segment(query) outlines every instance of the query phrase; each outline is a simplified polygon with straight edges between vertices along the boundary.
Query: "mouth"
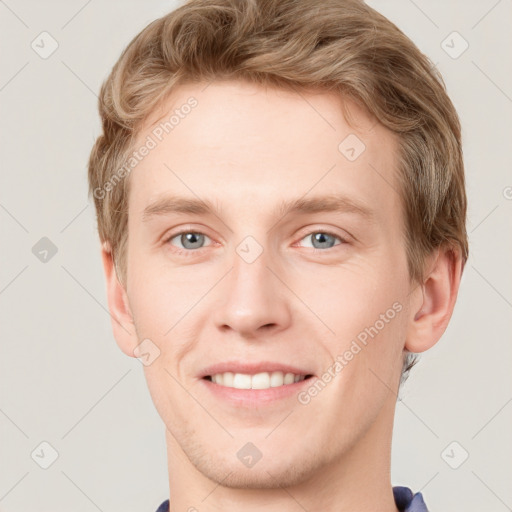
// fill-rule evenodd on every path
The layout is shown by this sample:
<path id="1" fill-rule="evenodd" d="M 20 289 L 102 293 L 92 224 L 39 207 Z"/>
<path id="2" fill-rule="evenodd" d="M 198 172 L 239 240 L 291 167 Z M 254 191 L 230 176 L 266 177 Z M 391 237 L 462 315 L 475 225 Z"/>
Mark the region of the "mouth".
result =
<path id="1" fill-rule="evenodd" d="M 262 372 L 252 374 L 246 373 L 237 373 L 228 371 L 204 376 L 203 379 L 223 387 L 244 390 L 262 390 L 287 386 L 312 378 L 313 374 L 304 374 L 280 371 Z"/>

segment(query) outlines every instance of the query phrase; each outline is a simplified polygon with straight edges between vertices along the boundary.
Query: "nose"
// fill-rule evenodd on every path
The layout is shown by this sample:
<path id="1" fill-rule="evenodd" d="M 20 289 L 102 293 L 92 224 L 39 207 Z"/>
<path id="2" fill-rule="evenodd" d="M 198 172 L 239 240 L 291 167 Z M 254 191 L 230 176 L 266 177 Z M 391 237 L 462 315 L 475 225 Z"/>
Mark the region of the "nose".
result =
<path id="1" fill-rule="evenodd" d="M 263 251 L 255 261 L 249 262 L 235 252 L 233 259 L 233 267 L 224 279 L 217 298 L 217 307 L 214 316 L 215 325 L 222 331 L 232 330 L 245 337 L 252 338 L 264 333 L 267 337 L 270 332 L 278 332 L 288 327 L 291 321 L 291 313 L 289 301 L 290 293 L 282 281 L 286 281 L 278 270 L 277 264 L 272 262 L 267 252 Z"/>

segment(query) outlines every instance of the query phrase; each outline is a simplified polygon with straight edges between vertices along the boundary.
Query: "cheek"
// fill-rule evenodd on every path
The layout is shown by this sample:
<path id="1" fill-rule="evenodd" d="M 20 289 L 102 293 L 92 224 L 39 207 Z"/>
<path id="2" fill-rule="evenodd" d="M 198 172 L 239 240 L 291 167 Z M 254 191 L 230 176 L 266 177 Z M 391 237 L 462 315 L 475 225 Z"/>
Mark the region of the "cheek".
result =
<path id="1" fill-rule="evenodd" d="M 313 277 L 301 277 L 297 293 L 324 322 L 331 329 L 331 337 L 341 340 L 356 337 L 359 332 L 376 324 L 379 331 L 387 330 L 387 326 L 391 323 L 396 324 L 395 320 L 403 306 L 405 287 L 405 280 L 402 274 L 393 272 L 390 267 L 375 259 L 356 266 L 351 264 L 341 268 L 329 268 L 319 269 Z"/>
<path id="2" fill-rule="evenodd" d="M 406 324 L 406 310 L 407 276 L 401 256 L 391 251 L 388 258 L 381 254 L 370 262 L 361 263 L 357 268 L 353 266 L 334 270 L 329 268 L 330 279 L 324 282 L 323 295 L 316 293 L 312 296 L 310 304 L 316 308 L 318 315 L 331 330 L 320 342 L 333 361 L 337 361 L 342 365 L 341 378 L 336 386 L 344 389 L 348 386 L 352 391 L 346 391 L 359 396 L 373 394 L 380 389 L 386 392 L 386 387 L 379 379 L 388 384 L 393 384 L 402 362 L 401 355 L 405 340 Z M 319 290 L 310 286 L 309 290 Z"/>
<path id="3" fill-rule="evenodd" d="M 180 363 L 183 359 L 195 346 L 190 340 L 198 339 L 194 330 L 204 325 L 208 318 L 208 312 L 204 306 L 209 298 L 204 296 L 210 287 L 208 283 L 212 278 L 198 278 L 189 270 L 170 269 L 166 266 L 139 255 L 134 255 L 130 262 L 131 268 L 131 284 L 130 303 L 138 336 L 142 339 L 150 339 L 158 348 L 160 355 L 148 370 L 148 374 L 154 373 L 153 378 L 155 380 L 158 371 L 159 378 L 169 382 L 169 376 L 165 371 L 166 367 L 176 377 L 182 378 Z M 165 384 L 172 386 L 172 382 Z M 199 300 L 203 297 L 204 301 Z"/>
<path id="4" fill-rule="evenodd" d="M 186 312 L 193 304 L 194 293 L 191 289 L 190 279 L 185 280 L 185 276 L 178 270 L 170 271 L 158 258 L 152 258 L 142 251 L 132 250 L 130 254 L 128 268 L 128 279 L 130 303 L 136 324 L 144 336 L 164 336 Z M 132 243 L 135 247 L 137 243 L 135 239 Z"/>
<path id="5" fill-rule="evenodd" d="M 343 302 L 345 309 L 340 309 L 332 321 L 336 334 L 324 342 L 326 350 L 336 364 L 326 369 L 336 376 L 325 376 L 326 388 L 322 393 L 323 398 L 317 402 L 322 405 L 322 409 L 336 411 L 332 416 L 332 428 L 345 427 L 347 432 L 358 432 L 371 424 L 387 400 L 394 396 L 402 363 L 401 356 L 405 332 L 405 309 L 401 301 L 395 300 L 398 294 L 388 290 L 368 294 L 371 290 L 364 289 L 354 299 L 354 304 L 349 301 Z M 324 381 L 324 376 L 319 377 Z"/>

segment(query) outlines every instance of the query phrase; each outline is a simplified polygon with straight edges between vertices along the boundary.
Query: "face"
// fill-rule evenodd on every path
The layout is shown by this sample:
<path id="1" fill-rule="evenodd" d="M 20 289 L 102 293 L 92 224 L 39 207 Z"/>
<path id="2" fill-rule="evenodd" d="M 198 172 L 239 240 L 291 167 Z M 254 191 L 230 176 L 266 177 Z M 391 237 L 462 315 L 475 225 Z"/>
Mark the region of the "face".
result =
<path id="1" fill-rule="evenodd" d="M 126 300 L 134 322 L 133 346 L 145 341 L 154 360 L 143 368 L 154 403 L 167 428 L 171 451 L 183 453 L 192 466 L 210 479 L 234 487 L 279 487 L 307 480 L 320 470 L 374 438 L 375 427 L 391 421 L 396 389 L 400 373 L 409 305 L 409 282 L 403 232 L 404 224 L 396 176 L 396 138 L 352 103 L 347 103 L 358 125 L 355 131 L 343 118 L 340 98 L 327 92 L 299 93 L 236 82 L 182 85 L 167 102 L 164 109 L 150 119 L 139 133 L 137 147 L 150 147 L 130 174 L 129 221 Z"/>

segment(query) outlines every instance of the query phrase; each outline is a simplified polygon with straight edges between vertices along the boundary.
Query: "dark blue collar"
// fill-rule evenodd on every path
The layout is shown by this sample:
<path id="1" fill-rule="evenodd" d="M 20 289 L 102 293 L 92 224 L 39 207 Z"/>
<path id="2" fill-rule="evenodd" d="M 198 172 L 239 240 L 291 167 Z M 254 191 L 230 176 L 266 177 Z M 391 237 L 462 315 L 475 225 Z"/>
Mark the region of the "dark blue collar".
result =
<path id="1" fill-rule="evenodd" d="M 401 486 L 393 486 L 393 492 L 396 505 L 400 512 L 428 512 L 428 510 L 422 496 L 421 492 L 413 494 L 410 488 Z"/>
<path id="2" fill-rule="evenodd" d="M 428 510 L 422 496 L 421 492 L 413 494 L 410 488 L 400 486 L 392 487 L 396 505 L 400 512 L 428 512 Z M 169 500 L 165 500 L 158 508 L 156 512 L 169 512 Z"/>

